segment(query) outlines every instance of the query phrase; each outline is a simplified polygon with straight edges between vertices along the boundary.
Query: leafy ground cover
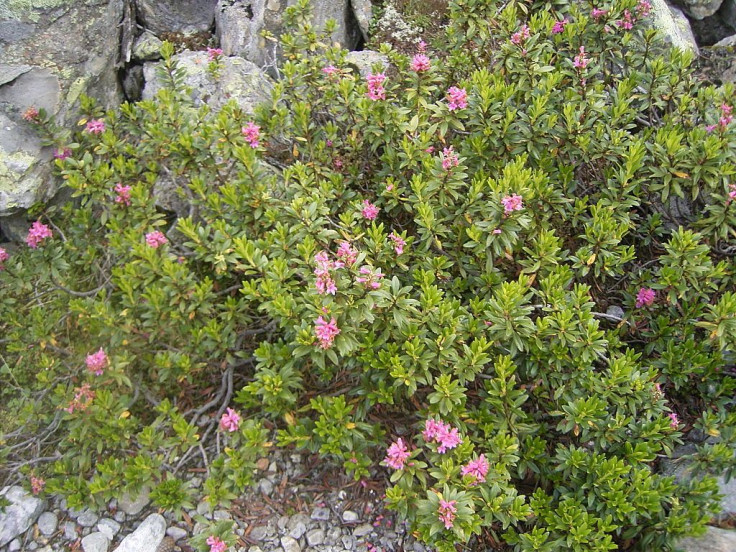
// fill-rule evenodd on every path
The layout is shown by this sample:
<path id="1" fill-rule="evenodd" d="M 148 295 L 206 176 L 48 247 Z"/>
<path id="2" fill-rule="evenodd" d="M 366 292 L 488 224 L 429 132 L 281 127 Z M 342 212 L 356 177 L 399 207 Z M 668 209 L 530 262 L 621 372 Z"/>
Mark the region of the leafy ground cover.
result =
<path id="1" fill-rule="evenodd" d="M 706 87 L 691 75 L 692 55 L 666 50 L 647 24 L 648 2 L 542 7 L 471 0 L 455 0 L 446 8 L 447 26 L 432 40 L 382 48 L 391 63 L 363 78 L 310 22 L 306 1 L 287 10 L 281 73 L 270 100 L 249 115 L 232 103 L 218 113 L 192 106 L 170 44 L 165 47 L 161 76 L 168 85 L 156 98 L 104 113 L 88 99 L 78 132 L 64 131 L 33 109 L 25 115 L 57 149 L 56 169 L 74 197 L 62 207 L 38 207 L 23 247 L 0 254 L 4 445 L 0 457 L 8 472 L 21 469 L 33 491 L 65 495 L 70 504 L 101 504 L 119 491 L 151 486 L 155 504 L 176 512 L 193 499 L 182 470 L 193 463 L 207 467 L 206 500 L 225 506 L 248 486 L 259 459 L 275 446 L 312 451 L 359 479 L 386 474 L 386 504 L 408 520 L 418 536 L 440 551 L 485 538 L 519 551 L 667 550 L 678 536 L 699 533 L 715 512 L 717 487 L 710 477 L 679 483 L 658 473 L 659 461 L 686 439 L 697 443 L 696 466 L 716 472 L 733 468 L 736 322 L 733 87 Z M 155 207 L 154 184 L 164 178 L 179 185 L 190 215 L 178 218 Z M 206 551 L 227 542 L 226 528 L 216 527 L 198 543 Z M 221 52 L 210 49 L 210 70 L 216 79 Z"/>

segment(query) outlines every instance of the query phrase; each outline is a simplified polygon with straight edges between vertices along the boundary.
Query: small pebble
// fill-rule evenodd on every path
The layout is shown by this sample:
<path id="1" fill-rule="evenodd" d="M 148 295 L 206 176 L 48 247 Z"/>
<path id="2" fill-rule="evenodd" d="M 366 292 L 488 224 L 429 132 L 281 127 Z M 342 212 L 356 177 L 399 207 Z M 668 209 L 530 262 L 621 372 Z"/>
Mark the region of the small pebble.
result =
<path id="1" fill-rule="evenodd" d="M 176 541 L 177 541 L 187 536 L 187 531 L 181 527 L 172 526 L 167 529 L 166 534 Z"/>
<path id="2" fill-rule="evenodd" d="M 204 516 L 208 519 L 212 519 L 212 517 L 210 513 L 210 507 L 209 503 L 203 501 L 198 504 L 196 509 L 197 513 L 198 514 Z"/>
<path id="3" fill-rule="evenodd" d="M 119 532 L 121 527 L 119 523 L 111 519 L 107 518 L 103 518 L 99 520 L 97 525 L 97 529 L 108 537 L 112 541 L 115 535 Z"/>
<path id="4" fill-rule="evenodd" d="M 269 479 L 262 479 L 259 484 L 259 489 L 264 495 L 269 496 L 273 493 L 274 485 Z"/>
<path id="5" fill-rule="evenodd" d="M 301 552 L 301 547 L 296 539 L 286 536 L 281 538 L 280 542 L 284 552 Z"/>
<path id="6" fill-rule="evenodd" d="M 298 522 L 296 525 L 291 528 L 289 532 L 289 536 L 295 539 L 299 539 L 307 532 L 307 528 L 306 524 L 302 522 Z"/>
<path id="7" fill-rule="evenodd" d="M 98 532 L 94 532 L 84 537 L 81 542 L 84 552 L 107 552 L 110 541 L 105 534 Z"/>
<path id="8" fill-rule="evenodd" d="M 68 521 L 64 523 L 64 537 L 68 540 L 76 540 L 78 537 L 76 525 L 74 522 Z"/>
<path id="9" fill-rule="evenodd" d="M 257 526 L 250 532 L 249 537 L 254 540 L 258 541 L 262 541 L 268 536 L 269 532 L 269 528 L 266 524 L 261 526 Z"/>
<path id="10" fill-rule="evenodd" d="M 324 543 L 325 536 L 325 532 L 321 529 L 313 529 L 306 533 L 306 540 L 309 546 L 315 546 L 320 545 Z"/>
<path id="11" fill-rule="evenodd" d="M 350 510 L 347 510 L 343 512 L 342 517 L 343 521 L 348 522 L 355 522 L 359 520 L 359 518 L 358 514 Z"/>
<path id="12" fill-rule="evenodd" d="M 11 541 L 8 545 L 8 552 L 15 552 L 19 551 L 21 547 L 21 543 L 20 539 L 16 538 Z"/>
<path id="13" fill-rule="evenodd" d="M 311 516 L 311 520 L 324 521 L 328 521 L 330 517 L 330 509 L 322 507 L 317 507 L 312 511 Z"/>
<path id="14" fill-rule="evenodd" d="M 344 535 L 341 539 L 343 547 L 348 550 L 352 550 L 354 547 L 354 539 L 352 536 L 348 535 Z"/>
<path id="15" fill-rule="evenodd" d="M 81 514 L 77 518 L 77 522 L 80 526 L 85 527 L 92 527 L 98 522 L 99 516 L 89 509 L 87 509 Z"/>
<path id="16" fill-rule="evenodd" d="M 365 537 L 373 532 L 373 528 L 370 524 L 367 523 L 357 526 L 353 532 L 353 536 L 357 538 Z"/>
<path id="17" fill-rule="evenodd" d="M 43 535 L 48 536 L 52 535 L 56 530 L 58 526 L 58 518 L 56 514 L 52 512 L 43 512 L 39 517 L 37 522 L 40 531 Z"/>
<path id="18" fill-rule="evenodd" d="M 216 521 L 228 520 L 232 519 L 232 515 L 228 511 L 224 510 L 215 510 L 213 513 L 213 519 Z"/>
<path id="19" fill-rule="evenodd" d="M 125 522 L 126 518 L 126 514 L 122 511 L 117 511 L 114 515 L 113 517 L 116 522 L 121 523 Z"/>

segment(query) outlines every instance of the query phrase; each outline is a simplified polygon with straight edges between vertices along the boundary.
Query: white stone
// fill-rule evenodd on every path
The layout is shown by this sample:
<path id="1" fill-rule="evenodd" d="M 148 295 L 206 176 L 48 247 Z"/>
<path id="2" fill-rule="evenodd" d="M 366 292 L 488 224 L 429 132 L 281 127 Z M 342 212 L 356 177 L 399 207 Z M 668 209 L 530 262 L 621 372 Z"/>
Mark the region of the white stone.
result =
<path id="1" fill-rule="evenodd" d="M 25 532 L 39 516 L 43 510 L 44 506 L 44 502 L 40 499 L 29 494 L 20 486 L 4 487 L 0 492 L 0 496 L 2 496 L 10 502 L 0 514 L 0 547 L 10 542 L 17 536 Z"/>
<path id="2" fill-rule="evenodd" d="M 88 509 L 78 516 L 76 521 L 80 526 L 85 527 L 91 527 L 95 525 L 99 518 L 92 510 Z"/>
<path id="3" fill-rule="evenodd" d="M 149 502 L 149 488 L 144 487 L 136 497 L 132 497 L 126 492 L 119 501 L 119 507 L 125 514 L 134 516 L 140 513 Z"/>
<path id="4" fill-rule="evenodd" d="M 705 535 L 697 538 L 692 537 L 683 539 L 677 542 L 677 547 L 683 550 L 683 552 L 732 552 L 736 551 L 736 531 L 732 530 L 725 530 L 713 527 L 708 527 Z"/>
<path id="5" fill-rule="evenodd" d="M 159 514 L 151 514 L 146 518 L 134 532 L 126 536 L 116 549 L 116 552 L 154 552 L 164 538 L 166 530 L 166 520 Z"/>
<path id="6" fill-rule="evenodd" d="M 108 518 L 104 518 L 98 521 L 97 528 L 98 530 L 106 535 L 112 541 L 114 537 L 120 530 L 122 526 L 117 522 Z"/>
<path id="7" fill-rule="evenodd" d="M 343 521 L 348 522 L 355 522 L 359 520 L 359 518 L 358 514 L 350 510 L 345 510 L 342 515 L 342 517 Z"/>
<path id="8" fill-rule="evenodd" d="M 324 543 L 325 536 L 325 532 L 321 529 L 311 529 L 306 535 L 306 539 L 309 546 L 316 546 L 320 545 Z"/>
<path id="9" fill-rule="evenodd" d="M 51 536 L 56 530 L 58 526 L 58 516 L 53 512 L 45 512 L 40 515 L 37 523 L 40 531 L 43 535 L 47 536 Z"/>
<path id="10" fill-rule="evenodd" d="M 177 541 L 187 536 L 188 532 L 184 529 L 179 527 L 174 526 L 167 528 L 166 534 L 176 541 Z"/>
<path id="11" fill-rule="evenodd" d="M 84 552 L 107 552 L 111 540 L 102 532 L 94 532 L 84 537 L 81 542 Z"/>
<path id="12" fill-rule="evenodd" d="M 281 538 L 280 542 L 284 552 L 301 552 L 301 547 L 296 539 L 286 536 Z"/>

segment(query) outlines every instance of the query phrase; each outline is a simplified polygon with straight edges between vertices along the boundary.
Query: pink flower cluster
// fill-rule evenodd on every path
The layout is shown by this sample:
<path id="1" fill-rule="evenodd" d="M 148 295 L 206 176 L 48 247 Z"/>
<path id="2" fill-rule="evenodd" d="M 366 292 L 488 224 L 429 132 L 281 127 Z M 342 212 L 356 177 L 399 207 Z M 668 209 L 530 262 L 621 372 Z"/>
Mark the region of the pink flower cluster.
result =
<path id="1" fill-rule="evenodd" d="M 36 220 L 32 225 L 25 240 L 28 246 L 33 249 L 37 248 L 44 240 L 53 236 L 51 229 L 46 225 Z"/>
<path id="2" fill-rule="evenodd" d="M 362 204 L 363 206 L 361 212 L 362 216 L 368 220 L 375 220 L 380 210 L 378 207 L 367 200 L 364 200 Z"/>
<path id="3" fill-rule="evenodd" d="M 454 167 L 458 166 L 459 163 L 459 159 L 454 151 L 453 146 L 449 146 L 451 147 L 443 148 L 442 157 L 442 165 L 443 169 L 447 171 Z"/>
<path id="4" fill-rule="evenodd" d="M 597 21 L 598 20 L 604 16 L 608 14 L 608 10 L 596 8 L 594 8 L 591 12 L 591 17 Z"/>
<path id="5" fill-rule="evenodd" d="M 467 107 L 467 92 L 464 88 L 460 88 L 453 86 L 448 89 L 446 96 L 448 103 L 448 108 L 451 112 L 459 109 L 463 109 Z"/>
<path id="6" fill-rule="evenodd" d="M 378 74 L 369 74 L 366 78 L 368 87 L 368 91 L 366 94 L 370 100 L 385 100 L 386 98 L 385 90 L 383 84 L 387 78 L 384 74 L 380 73 Z"/>
<path id="7" fill-rule="evenodd" d="M 33 106 L 29 106 L 25 111 L 22 116 L 23 119 L 28 122 L 32 122 L 37 120 L 39 116 L 39 111 Z"/>
<path id="8" fill-rule="evenodd" d="M 622 20 L 616 21 L 616 25 L 620 28 L 627 30 L 631 30 L 633 27 L 636 20 L 629 10 L 625 9 L 623 14 L 624 16 Z"/>
<path id="9" fill-rule="evenodd" d="M 523 197 L 517 194 L 512 194 L 514 195 L 506 196 L 500 200 L 504 208 L 504 213 L 507 215 L 514 211 L 523 210 Z"/>
<path id="10" fill-rule="evenodd" d="M 401 255 L 403 252 L 405 244 L 406 246 L 406 241 L 399 236 L 399 235 L 393 232 L 389 236 L 390 240 L 394 243 L 394 249 L 397 255 Z"/>
<path id="11" fill-rule="evenodd" d="M 31 476 L 30 479 L 31 486 L 31 490 L 32 494 L 37 495 L 42 492 L 44 488 L 46 483 L 44 479 L 35 477 L 36 476 Z"/>
<path id="12" fill-rule="evenodd" d="M 568 22 L 566 19 L 564 19 L 560 21 L 556 21 L 551 31 L 552 34 L 559 34 L 563 32 Z"/>
<path id="13" fill-rule="evenodd" d="M 95 396 L 95 392 L 90 389 L 90 384 L 86 383 L 80 387 L 75 389 L 75 397 L 64 410 L 68 413 L 72 414 L 75 410 L 84 411 L 89 407 Z"/>
<path id="14" fill-rule="evenodd" d="M 437 451 L 441 454 L 445 452 L 449 449 L 453 449 L 462 443 L 462 439 L 459 434 L 459 430 L 450 426 L 444 422 L 428 419 L 425 423 L 425 429 L 422 434 L 424 439 L 427 443 L 434 442 L 439 444 Z"/>
<path id="15" fill-rule="evenodd" d="M 206 544 L 210 546 L 210 552 L 224 552 L 227 548 L 227 544 L 216 536 L 209 536 L 206 540 Z"/>
<path id="16" fill-rule="evenodd" d="M 516 45 L 521 45 L 524 41 L 530 37 L 530 31 L 528 25 L 523 25 L 520 30 L 513 34 L 511 38 L 511 42 Z"/>
<path id="17" fill-rule="evenodd" d="M 579 50 L 579 54 L 575 56 L 573 66 L 577 69 L 581 70 L 585 69 L 591 60 L 586 57 L 584 46 L 580 46 Z"/>
<path id="18" fill-rule="evenodd" d="M 241 127 L 241 132 L 245 139 L 253 149 L 259 147 L 260 131 L 260 127 L 252 122 L 246 124 L 248 125 Z"/>
<path id="19" fill-rule="evenodd" d="M 651 306 L 654 302 L 656 296 L 656 292 L 650 288 L 641 287 L 637 294 L 635 306 L 638 308 L 645 306 Z"/>
<path id="20" fill-rule="evenodd" d="M 316 267 L 313 272 L 317 277 L 315 284 L 318 295 L 323 295 L 328 294 L 335 295 L 337 288 L 335 282 L 332 277 L 330 271 L 343 267 L 345 263 L 330 261 L 327 251 L 322 251 L 315 256 Z"/>
<path id="21" fill-rule="evenodd" d="M 386 465 L 396 470 L 403 469 L 406 461 L 410 456 L 410 453 L 406 446 L 401 438 L 400 438 L 387 448 L 387 454 L 384 460 Z"/>
<path id="22" fill-rule="evenodd" d="M 476 485 L 485 482 L 487 474 L 489 470 L 489 462 L 482 453 L 477 459 L 470 461 L 460 469 L 463 476 L 469 475 L 475 479 L 471 485 Z"/>
<path id="23" fill-rule="evenodd" d="M 340 333 L 340 329 L 337 326 L 337 321 L 333 316 L 328 323 L 321 315 L 315 322 L 315 336 L 319 339 L 319 344 L 322 349 L 329 349 L 333 344 L 334 338 Z"/>
<path id="24" fill-rule="evenodd" d="M 379 289 L 381 285 L 380 281 L 384 276 L 379 268 L 375 270 L 367 266 L 360 267 L 359 273 L 362 275 L 355 280 L 359 283 L 363 283 L 368 288 L 374 290 Z"/>
<path id="25" fill-rule="evenodd" d="M 454 520 L 456 516 L 457 509 L 456 504 L 458 503 L 454 500 L 448 501 L 440 497 L 438 512 L 438 518 L 444 525 L 446 529 L 451 529 L 454 524 Z"/>
<path id="26" fill-rule="evenodd" d="M 729 204 L 734 200 L 736 200 L 736 184 L 732 183 L 730 185 L 729 183 L 729 188 L 727 204 Z"/>
<path id="27" fill-rule="evenodd" d="M 117 183 L 114 189 L 115 193 L 116 191 L 115 203 L 127 206 L 131 205 L 131 195 L 130 197 L 131 190 L 131 186 L 127 185 L 122 185 L 122 183 Z"/>
<path id="28" fill-rule="evenodd" d="M 211 48 L 207 47 L 207 53 L 209 61 L 214 61 L 218 60 L 223 53 L 223 50 L 219 48 Z"/>
<path id="29" fill-rule="evenodd" d="M 62 148 L 64 149 L 59 148 L 54 154 L 54 158 L 57 159 L 64 161 L 63 160 L 71 156 L 72 152 L 70 148 Z"/>
<path id="30" fill-rule="evenodd" d="M 145 240 L 148 246 L 153 248 L 157 248 L 169 242 L 166 237 L 161 231 L 153 231 L 145 235 Z"/>
<path id="31" fill-rule="evenodd" d="M 0 248 L 0 270 L 4 270 L 2 269 L 4 268 L 3 263 L 9 259 L 9 255 L 5 249 L 4 248 Z"/>
<path id="32" fill-rule="evenodd" d="M 105 122 L 101 119 L 93 119 L 88 121 L 85 128 L 86 131 L 92 134 L 100 134 L 105 131 Z"/>
<path id="33" fill-rule="evenodd" d="M 728 125 L 732 122 L 733 118 L 732 114 L 732 107 L 724 103 L 720 106 L 722 114 L 717 125 L 710 125 L 706 127 L 708 133 L 712 132 L 717 127 L 719 127 L 721 131 L 725 131 Z"/>
<path id="34" fill-rule="evenodd" d="M 240 415 L 232 408 L 227 408 L 226 412 L 222 416 L 220 422 L 220 427 L 224 430 L 230 432 L 234 432 L 238 430 L 241 419 Z"/>
<path id="35" fill-rule="evenodd" d="M 416 55 L 412 58 L 411 67 L 412 70 L 418 73 L 424 72 L 430 70 L 431 64 L 429 57 L 421 53 Z"/>
<path id="36" fill-rule="evenodd" d="M 343 265 L 344 266 L 350 266 L 356 262 L 358 254 L 358 252 L 348 241 L 343 241 L 339 244 L 336 256 Z M 342 268 L 337 266 L 336 266 L 336 268 Z"/>
<path id="37" fill-rule="evenodd" d="M 102 375 L 104 369 L 109 365 L 109 360 L 104 350 L 101 347 L 97 352 L 87 355 L 86 360 L 86 365 L 88 370 L 94 374 L 98 376 Z"/>
<path id="38" fill-rule="evenodd" d="M 676 430 L 679 426 L 679 419 L 676 413 L 671 413 L 667 415 L 670 419 L 670 427 L 674 430 Z"/>
<path id="39" fill-rule="evenodd" d="M 325 74 L 329 76 L 330 76 L 337 73 L 337 69 L 334 65 L 330 65 L 325 67 L 320 70 Z"/>

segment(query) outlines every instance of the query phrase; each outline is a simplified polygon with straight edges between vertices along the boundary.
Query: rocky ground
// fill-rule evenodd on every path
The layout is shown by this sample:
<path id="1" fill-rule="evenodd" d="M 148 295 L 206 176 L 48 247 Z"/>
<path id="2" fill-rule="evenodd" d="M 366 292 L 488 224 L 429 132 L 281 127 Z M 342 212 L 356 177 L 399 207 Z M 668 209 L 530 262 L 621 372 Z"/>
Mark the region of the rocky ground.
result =
<path id="1" fill-rule="evenodd" d="M 207 503 L 199 502 L 196 508 L 181 512 L 178 520 L 172 513 L 159 513 L 149 500 L 147 491 L 135 497 L 123 496 L 110 502 L 105 511 L 77 510 L 67 507 L 65 500 L 36 498 L 19 487 L 4 488 L 4 494 L 13 504 L 0 513 L 0 552 L 38 551 L 133 552 L 191 552 L 190 538 L 206 530 L 209 521 L 233 520 L 237 544 L 228 551 L 243 552 L 379 552 L 408 551 L 425 552 L 425 548 L 410 537 L 403 524 L 396 524 L 393 514 L 382 509 L 383 483 L 376 481 L 355 482 L 340 473 L 329 471 L 317 459 L 296 454 L 287 456 L 277 452 L 259 466 L 258 484 L 243 497 L 234 501 L 229 507 L 210 511 Z M 194 472 L 191 480 L 192 488 L 201 489 L 202 479 Z"/>

